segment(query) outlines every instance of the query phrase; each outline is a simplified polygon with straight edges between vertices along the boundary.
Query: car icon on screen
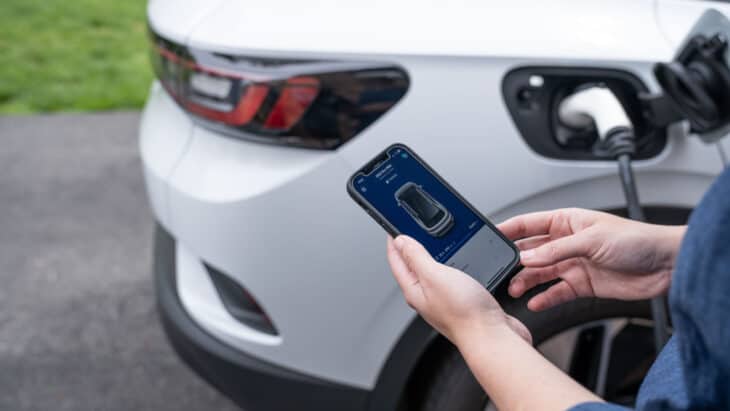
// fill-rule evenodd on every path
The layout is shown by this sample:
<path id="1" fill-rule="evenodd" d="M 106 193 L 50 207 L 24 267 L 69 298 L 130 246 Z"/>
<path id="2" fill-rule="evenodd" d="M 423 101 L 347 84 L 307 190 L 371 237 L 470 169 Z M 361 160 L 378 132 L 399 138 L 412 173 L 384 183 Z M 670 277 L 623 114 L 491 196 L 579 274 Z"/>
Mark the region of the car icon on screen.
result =
<path id="1" fill-rule="evenodd" d="M 395 193 L 395 198 L 399 206 L 405 209 L 407 212 L 426 232 L 435 237 L 440 237 L 448 233 L 454 224 L 454 219 L 452 215 L 449 211 L 426 192 L 421 186 L 411 182 L 407 182 L 400 187 Z"/>

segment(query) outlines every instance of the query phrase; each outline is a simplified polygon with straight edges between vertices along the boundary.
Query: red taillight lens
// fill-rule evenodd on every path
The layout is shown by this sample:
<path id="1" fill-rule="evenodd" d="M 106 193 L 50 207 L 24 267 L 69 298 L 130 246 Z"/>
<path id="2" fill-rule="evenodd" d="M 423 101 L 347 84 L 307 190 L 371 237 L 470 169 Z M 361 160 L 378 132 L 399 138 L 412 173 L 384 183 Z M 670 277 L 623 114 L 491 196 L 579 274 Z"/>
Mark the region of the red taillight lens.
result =
<path id="1" fill-rule="evenodd" d="M 204 125 L 234 136 L 306 147 L 332 149 L 347 141 L 373 122 L 400 100 L 407 90 L 408 79 L 404 71 L 397 67 L 375 64 L 253 58 L 218 54 L 182 47 L 151 33 L 153 65 L 160 82 L 179 105 L 192 114 Z"/>
<path id="2" fill-rule="evenodd" d="M 225 124 L 235 126 L 241 126 L 250 122 L 258 111 L 266 97 L 270 88 L 264 85 L 253 84 L 246 87 L 243 91 L 240 99 L 230 111 L 220 111 L 225 109 L 218 110 L 201 104 L 190 101 L 182 103 L 190 112 L 215 121 L 219 121 Z"/>
<path id="3" fill-rule="evenodd" d="M 287 80 L 286 84 L 276 102 L 272 108 L 264 124 L 264 128 L 271 129 L 288 130 L 299 121 L 306 110 L 312 103 L 317 95 L 319 86 L 319 81 L 313 77 L 296 77 Z"/>
<path id="4" fill-rule="evenodd" d="M 260 109 L 268 94 L 270 89 L 268 85 L 255 83 L 241 76 L 204 67 L 193 60 L 191 56 L 179 55 L 161 45 L 156 45 L 155 50 L 159 56 L 155 64 L 161 83 L 167 90 L 181 105 L 192 113 L 211 120 L 234 126 L 241 126 L 249 123 Z"/>

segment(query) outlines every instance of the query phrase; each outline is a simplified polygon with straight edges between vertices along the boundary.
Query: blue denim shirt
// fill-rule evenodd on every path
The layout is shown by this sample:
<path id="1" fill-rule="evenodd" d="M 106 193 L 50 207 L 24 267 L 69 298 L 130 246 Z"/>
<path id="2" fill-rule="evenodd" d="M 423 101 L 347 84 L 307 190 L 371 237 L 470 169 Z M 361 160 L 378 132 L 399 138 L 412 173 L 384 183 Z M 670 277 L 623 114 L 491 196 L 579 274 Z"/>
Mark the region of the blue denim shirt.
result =
<path id="1" fill-rule="evenodd" d="M 637 398 L 636 409 L 649 411 L 670 410 L 730 410 L 730 167 L 717 179 L 693 213 L 677 260 L 669 295 L 669 301 L 674 329 L 674 334 L 660 354 L 642 384 Z M 572 408 L 577 411 L 622 410 L 626 408 L 610 404 L 584 403 Z"/>

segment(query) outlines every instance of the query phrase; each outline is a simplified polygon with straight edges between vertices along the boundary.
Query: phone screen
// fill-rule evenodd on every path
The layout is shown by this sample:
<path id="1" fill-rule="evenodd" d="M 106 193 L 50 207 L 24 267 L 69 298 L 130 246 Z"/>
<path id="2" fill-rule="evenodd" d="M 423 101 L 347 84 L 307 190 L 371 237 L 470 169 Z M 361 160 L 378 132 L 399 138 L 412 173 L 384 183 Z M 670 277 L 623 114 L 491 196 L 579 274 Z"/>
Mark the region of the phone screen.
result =
<path id="1" fill-rule="evenodd" d="M 352 188 L 400 233 L 408 235 L 419 241 L 437 261 L 464 271 L 486 284 L 515 262 L 516 254 L 514 248 L 487 223 L 444 184 L 405 147 L 397 145 L 387 150 L 387 157 L 370 170 L 356 174 L 352 182 Z"/>

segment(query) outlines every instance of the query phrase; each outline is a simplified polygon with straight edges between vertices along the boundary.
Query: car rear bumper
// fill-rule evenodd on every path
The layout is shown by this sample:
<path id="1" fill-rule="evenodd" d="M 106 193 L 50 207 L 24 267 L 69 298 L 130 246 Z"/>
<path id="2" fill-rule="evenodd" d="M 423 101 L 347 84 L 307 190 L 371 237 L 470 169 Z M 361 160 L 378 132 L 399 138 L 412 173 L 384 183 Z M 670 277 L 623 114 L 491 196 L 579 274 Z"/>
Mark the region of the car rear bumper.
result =
<path id="1" fill-rule="evenodd" d="M 366 408 L 369 391 L 326 381 L 265 362 L 228 346 L 201 329 L 186 312 L 179 299 L 176 291 L 175 258 L 175 241 L 165 230 L 158 226 L 155 236 L 154 273 L 158 303 L 161 320 L 168 338 L 177 352 L 197 373 L 243 408 L 250 411 L 265 410 L 307 409 L 318 410 L 361 410 Z"/>

